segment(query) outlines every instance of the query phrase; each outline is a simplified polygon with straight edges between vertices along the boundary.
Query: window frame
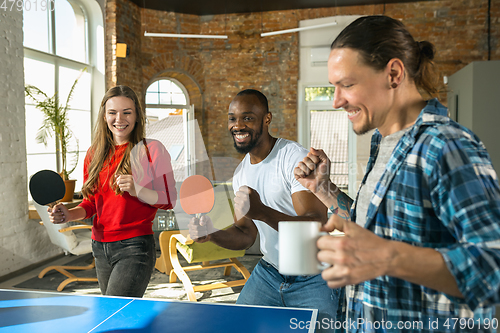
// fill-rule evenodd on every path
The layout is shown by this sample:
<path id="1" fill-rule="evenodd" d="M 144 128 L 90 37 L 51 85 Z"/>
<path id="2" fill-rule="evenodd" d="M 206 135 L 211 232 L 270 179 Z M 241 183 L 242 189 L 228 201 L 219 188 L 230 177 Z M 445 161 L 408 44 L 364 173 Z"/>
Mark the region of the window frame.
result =
<path id="1" fill-rule="evenodd" d="M 333 100 L 311 101 L 306 101 L 305 94 L 306 88 L 317 87 L 334 87 L 330 84 L 314 84 L 300 85 L 299 83 L 299 115 L 298 117 L 300 121 L 298 130 L 299 142 L 301 144 L 305 147 L 311 147 L 311 128 L 310 111 L 315 109 L 326 110 L 336 110 L 333 106 Z M 352 123 L 348 121 L 348 183 L 348 194 L 351 198 L 355 198 L 357 191 L 357 182 L 356 178 L 357 170 L 357 137 L 352 128 Z"/>
<path id="2" fill-rule="evenodd" d="M 186 104 L 163 104 L 159 103 L 157 104 L 146 104 L 146 109 L 148 108 L 171 109 L 189 109 L 190 105 L 189 94 L 187 90 L 183 84 L 181 82 L 174 78 L 168 77 L 159 77 L 149 82 L 145 90 L 145 100 L 147 100 L 147 90 L 155 83 L 162 80 L 166 80 L 171 81 L 177 85 L 182 91 L 183 92 L 186 99 Z"/>

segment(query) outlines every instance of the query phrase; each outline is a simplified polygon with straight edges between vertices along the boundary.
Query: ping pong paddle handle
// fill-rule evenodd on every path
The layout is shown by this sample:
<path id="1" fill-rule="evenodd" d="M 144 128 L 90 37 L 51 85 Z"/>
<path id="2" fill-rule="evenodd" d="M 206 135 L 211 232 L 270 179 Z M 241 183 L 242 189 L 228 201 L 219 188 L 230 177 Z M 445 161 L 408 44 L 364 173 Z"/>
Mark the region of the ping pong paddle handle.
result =
<path id="1" fill-rule="evenodd" d="M 194 243 L 194 240 L 192 240 L 189 234 L 186 237 L 186 241 L 185 243 L 186 245 L 190 245 Z M 195 217 L 199 222 L 199 218 L 200 219 L 202 214 L 201 213 L 197 213 L 196 215 L 195 213 Z"/>
<path id="2" fill-rule="evenodd" d="M 188 245 L 193 244 L 194 242 L 194 240 L 192 240 L 189 234 L 186 236 L 186 240 L 185 244 Z M 201 213 L 197 213 L 196 215 L 195 213 L 195 217 L 197 220 L 201 220 L 200 219 L 202 215 Z"/>

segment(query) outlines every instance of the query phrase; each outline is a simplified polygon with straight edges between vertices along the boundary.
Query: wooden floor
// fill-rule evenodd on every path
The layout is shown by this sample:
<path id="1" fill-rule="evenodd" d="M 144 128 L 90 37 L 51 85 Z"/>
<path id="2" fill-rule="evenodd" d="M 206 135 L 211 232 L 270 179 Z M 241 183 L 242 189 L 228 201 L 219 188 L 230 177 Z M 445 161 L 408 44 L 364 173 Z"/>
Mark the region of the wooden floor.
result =
<path id="1" fill-rule="evenodd" d="M 57 286 L 63 277 L 59 272 L 47 273 L 45 277 L 41 279 L 37 277 L 40 271 L 48 266 L 55 265 L 65 265 L 75 260 L 76 256 L 66 256 L 46 264 L 26 273 L 6 281 L 0 283 L 0 289 L 10 289 L 48 291 L 56 291 Z M 178 300 L 188 300 L 182 284 L 178 281 L 175 283 L 169 283 L 169 279 L 167 275 L 155 269 L 145 294 L 144 297 L 149 298 L 160 298 Z M 235 303 L 242 287 L 232 287 L 196 293 L 198 301 L 216 302 L 225 303 Z M 234 269 L 227 280 L 223 275 L 223 268 L 190 272 L 189 275 L 193 283 L 207 284 L 208 283 L 240 279 L 241 277 Z M 62 292 L 67 293 L 100 295 L 100 291 L 97 284 L 92 282 L 75 282 L 67 285 Z M 246 268 L 251 272 L 261 257 L 260 255 L 246 255 L 239 259 Z"/>

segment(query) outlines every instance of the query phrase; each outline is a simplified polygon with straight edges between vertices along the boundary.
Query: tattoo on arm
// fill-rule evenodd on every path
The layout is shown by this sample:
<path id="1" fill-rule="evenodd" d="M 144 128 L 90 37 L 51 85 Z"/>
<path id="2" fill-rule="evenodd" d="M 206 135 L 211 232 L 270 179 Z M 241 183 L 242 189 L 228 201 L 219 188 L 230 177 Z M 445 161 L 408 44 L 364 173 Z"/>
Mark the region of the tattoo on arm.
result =
<path id="1" fill-rule="evenodd" d="M 346 220 L 350 220 L 350 214 L 348 213 L 340 213 L 337 215 Z"/>
<path id="2" fill-rule="evenodd" d="M 348 220 L 350 219 L 350 215 L 349 211 L 343 212 L 339 212 L 339 207 L 334 208 L 333 205 L 330 208 L 330 210 L 332 213 L 337 215 L 344 219 Z"/>
<path id="3" fill-rule="evenodd" d="M 339 208 L 346 211 L 349 211 L 349 206 L 350 206 L 349 202 L 349 198 L 342 192 L 337 196 L 337 203 Z"/>
<path id="4" fill-rule="evenodd" d="M 330 212 L 331 210 L 333 214 L 336 214 L 342 218 L 348 220 L 350 219 L 350 211 L 351 201 L 349 197 L 345 194 L 342 192 L 340 192 L 337 197 L 337 207 L 331 206 L 330 208 Z M 340 213 L 339 210 L 343 210 Z"/>

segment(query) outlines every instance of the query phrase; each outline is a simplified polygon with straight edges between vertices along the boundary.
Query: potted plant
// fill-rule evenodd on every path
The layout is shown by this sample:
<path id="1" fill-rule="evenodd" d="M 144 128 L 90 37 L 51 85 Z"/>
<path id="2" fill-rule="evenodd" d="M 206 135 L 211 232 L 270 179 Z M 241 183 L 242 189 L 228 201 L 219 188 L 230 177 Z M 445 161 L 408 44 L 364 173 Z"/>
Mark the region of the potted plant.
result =
<path id="1" fill-rule="evenodd" d="M 36 139 L 38 143 L 43 143 L 46 147 L 48 138 L 54 136 L 56 149 L 56 160 L 57 172 L 60 174 L 66 185 L 66 192 L 64 198 L 60 201 L 67 202 L 72 201 L 75 187 L 76 180 L 69 179 L 69 175 L 74 171 L 77 165 L 79 156 L 79 141 L 69 127 L 69 121 L 68 116 L 69 104 L 75 88 L 81 76 L 86 69 L 84 69 L 77 79 L 74 81 L 64 105 L 60 105 L 58 91 L 53 96 L 49 96 L 38 88 L 32 85 L 25 85 L 25 94 L 35 103 L 35 107 L 44 113 L 44 118 L 41 126 L 38 131 Z M 73 156 L 71 169 L 69 166 L 67 157 Z"/>

